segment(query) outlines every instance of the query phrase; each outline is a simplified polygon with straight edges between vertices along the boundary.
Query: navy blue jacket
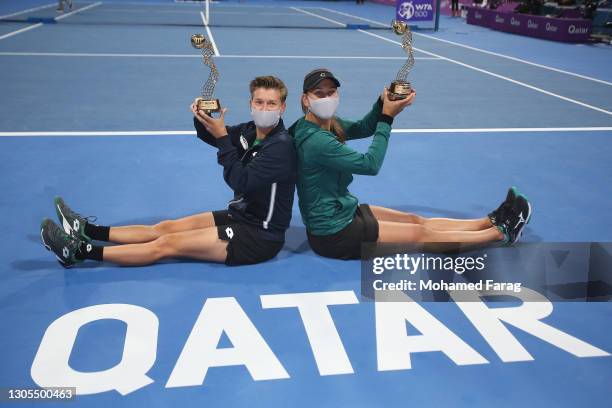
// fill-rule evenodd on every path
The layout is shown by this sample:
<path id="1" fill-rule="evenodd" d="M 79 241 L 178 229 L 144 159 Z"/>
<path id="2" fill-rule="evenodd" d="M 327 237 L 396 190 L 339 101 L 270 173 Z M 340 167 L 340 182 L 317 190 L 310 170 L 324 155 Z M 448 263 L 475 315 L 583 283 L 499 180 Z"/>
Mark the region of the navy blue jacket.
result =
<path id="1" fill-rule="evenodd" d="M 262 240 L 284 241 L 284 232 L 288 228 L 291 219 L 297 172 L 297 156 L 293 142 L 282 121 L 256 146 L 252 146 L 256 138 L 256 128 L 253 121 L 233 126 L 226 126 L 228 136 L 216 140 L 195 117 L 194 122 L 198 138 L 211 145 L 218 147 L 218 161 L 224 168 L 223 175 L 226 182 L 234 191 L 234 199 L 228 203 L 229 216 L 239 222 L 260 228 Z"/>

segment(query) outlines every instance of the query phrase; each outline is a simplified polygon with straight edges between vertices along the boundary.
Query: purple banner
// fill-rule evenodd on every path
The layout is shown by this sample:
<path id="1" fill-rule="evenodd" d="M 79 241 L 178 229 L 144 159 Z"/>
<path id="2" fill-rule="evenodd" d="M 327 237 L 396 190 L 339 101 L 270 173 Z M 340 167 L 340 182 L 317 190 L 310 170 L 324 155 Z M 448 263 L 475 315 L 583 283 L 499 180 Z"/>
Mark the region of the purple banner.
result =
<path id="1" fill-rule="evenodd" d="M 440 14 L 445 15 L 449 15 L 449 16 L 453 13 L 451 12 L 452 6 L 452 1 L 450 0 L 441 0 L 440 5 Z M 474 3 L 473 2 L 472 0 L 458 0 L 459 8 L 461 11 L 462 6 L 470 6 Z"/>
<path id="2" fill-rule="evenodd" d="M 491 20 L 494 14 L 490 12 L 490 10 L 473 7 L 468 7 L 467 20 L 467 24 L 477 25 L 491 28 Z"/>
<path id="3" fill-rule="evenodd" d="M 468 7 L 467 23 L 470 24 L 488 27 L 496 30 L 557 41 L 568 42 L 588 42 L 592 28 L 590 20 L 580 19 L 564 19 L 497 11 L 474 7 Z"/>
<path id="4" fill-rule="evenodd" d="M 412 21 L 433 21 L 434 17 L 434 5 L 433 0 L 398 0 L 396 6 L 396 19 L 409 22 Z"/>

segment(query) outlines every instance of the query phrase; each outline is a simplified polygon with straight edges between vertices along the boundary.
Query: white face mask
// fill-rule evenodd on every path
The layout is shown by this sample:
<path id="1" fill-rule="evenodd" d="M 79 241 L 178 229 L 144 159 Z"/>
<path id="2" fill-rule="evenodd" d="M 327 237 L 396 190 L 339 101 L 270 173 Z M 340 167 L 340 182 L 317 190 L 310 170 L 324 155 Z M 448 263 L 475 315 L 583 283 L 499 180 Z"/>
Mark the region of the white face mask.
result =
<path id="1" fill-rule="evenodd" d="M 310 105 L 309 110 L 316 116 L 320 119 L 326 120 L 332 118 L 336 111 L 339 104 L 339 96 L 332 96 L 318 99 L 314 99 L 308 98 Z"/>
<path id="2" fill-rule="evenodd" d="M 251 108 L 251 114 L 257 128 L 268 128 L 275 127 L 278 123 L 280 119 L 281 115 L 280 110 L 264 111 L 258 110 Z"/>

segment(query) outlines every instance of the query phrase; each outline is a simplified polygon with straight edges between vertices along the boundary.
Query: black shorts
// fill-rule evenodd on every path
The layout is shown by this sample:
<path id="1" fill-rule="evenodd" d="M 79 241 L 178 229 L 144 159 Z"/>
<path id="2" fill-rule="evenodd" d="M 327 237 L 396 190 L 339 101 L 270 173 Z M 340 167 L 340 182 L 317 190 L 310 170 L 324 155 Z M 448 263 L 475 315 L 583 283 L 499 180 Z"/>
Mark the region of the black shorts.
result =
<path id="1" fill-rule="evenodd" d="M 353 219 L 350 224 L 340 231 L 331 235 L 319 236 L 308 233 L 308 238 L 310 245 L 314 252 L 322 256 L 332 258 L 348 260 L 349 259 L 361 259 L 361 244 L 365 242 L 377 242 L 379 233 L 379 225 L 368 204 L 361 204 L 357 209 Z"/>
<path id="2" fill-rule="evenodd" d="M 271 259 L 275 257 L 284 245 L 283 241 L 272 241 L 262 239 L 257 228 L 249 225 L 238 223 L 234 220 L 230 218 L 228 210 L 212 211 L 219 238 L 224 241 L 228 241 L 225 264 L 231 266 L 254 264 L 260 263 Z"/>

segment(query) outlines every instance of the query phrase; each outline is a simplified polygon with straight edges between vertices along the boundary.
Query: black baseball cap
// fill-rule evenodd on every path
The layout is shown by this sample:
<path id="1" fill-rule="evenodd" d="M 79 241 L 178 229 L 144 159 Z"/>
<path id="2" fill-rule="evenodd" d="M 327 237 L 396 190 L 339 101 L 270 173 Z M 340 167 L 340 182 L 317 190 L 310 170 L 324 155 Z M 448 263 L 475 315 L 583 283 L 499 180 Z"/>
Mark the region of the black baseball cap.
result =
<path id="1" fill-rule="evenodd" d="M 324 68 L 320 68 L 312 71 L 307 74 L 304 79 L 303 88 L 304 93 L 315 88 L 320 82 L 326 79 L 330 79 L 335 83 L 336 87 L 340 87 L 340 82 L 334 76 L 330 71 Z"/>

